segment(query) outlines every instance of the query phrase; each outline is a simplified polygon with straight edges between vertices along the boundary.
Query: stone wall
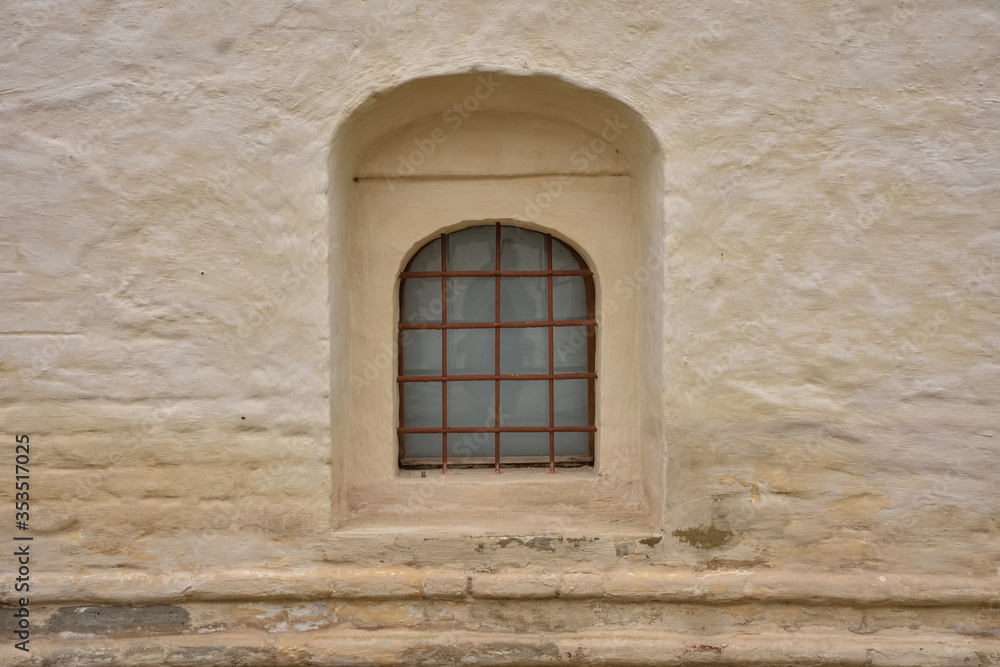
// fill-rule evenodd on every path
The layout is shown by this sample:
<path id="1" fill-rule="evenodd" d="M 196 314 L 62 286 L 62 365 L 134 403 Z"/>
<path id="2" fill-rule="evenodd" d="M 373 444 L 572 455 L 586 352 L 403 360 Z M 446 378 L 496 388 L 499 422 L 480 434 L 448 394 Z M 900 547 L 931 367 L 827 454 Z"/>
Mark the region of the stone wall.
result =
<path id="1" fill-rule="evenodd" d="M 989 1 L 823 3 L 511 1 L 428 4 L 411 0 L 167 3 L 39 0 L 0 7 L 0 411 L 5 465 L 1 665 L 251 665 L 447 663 L 516 664 L 1000 664 L 1000 221 L 1000 7 Z M 361 495 L 352 452 L 393 447 L 392 423 L 354 440 L 349 424 L 371 406 L 351 404 L 358 365 L 392 388 L 393 356 L 354 357 L 368 335 L 352 304 L 350 223 L 360 188 L 349 171 L 360 157 L 344 133 L 405 86 L 486 74 L 586 91 L 577 110 L 584 117 L 591 99 L 613 100 L 647 128 L 621 153 L 632 160 L 637 225 L 628 241 L 660 258 L 655 271 L 603 285 L 603 298 L 637 303 L 637 421 L 627 446 L 641 458 L 638 490 L 600 476 L 544 506 L 470 508 L 468 499 L 546 484 L 547 477 L 518 472 L 487 481 L 476 473 L 414 480 L 412 497 Z M 30 436 L 29 530 L 15 527 L 15 435 Z M 18 555 L 30 536 L 30 591 L 17 590 Z M 20 608 L 30 609 L 30 653 L 15 648 Z M 442 87 L 440 113 L 464 101 Z M 622 243 L 611 228 L 591 244 Z"/>

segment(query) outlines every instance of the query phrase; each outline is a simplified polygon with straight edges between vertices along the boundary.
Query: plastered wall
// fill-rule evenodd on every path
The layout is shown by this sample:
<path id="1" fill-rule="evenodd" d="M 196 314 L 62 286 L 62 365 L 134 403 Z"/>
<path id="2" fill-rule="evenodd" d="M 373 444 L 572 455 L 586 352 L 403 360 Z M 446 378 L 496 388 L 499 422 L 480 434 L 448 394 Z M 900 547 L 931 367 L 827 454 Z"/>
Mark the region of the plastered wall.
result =
<path id="1" fill-rule="evenodd" d="M 1000 660 L 1000 490 L 1000 167 L 1000 9 L 992 2 L 799 3 L 549 2 L 62 2 L 46 0 L 0 7 L 0 411 L 4 480 L 15 476 L 15 435 L 30 435 L 30 530 L 16 529 L 13 482 L 2 482 L 2 540 L 31 535 L 31 653 L 15 649 L 15 551 L 2 549 L 3 664 L 93 664 L 109 654 L 120 664 L 332 664 L 344 660 L 438 664 L 472 657 L 485 664 L 554 662 L 670 663 L 995 664 Z M 347 490 L 368 484 L 344 473 L 355 468 L 347 394 L 359 363 L 352 307 L 350 221 L 364 145 L 344 133 L 394 88 L 489 72 L 581 90 L 628 108 L 645 128 L 622 152 L 633 159 L 635 245 L 662 258 L 654 270 L 601 288 L 651 316 L 637 321 L 639 479 L 627 498 L 597 497 L 628 512 L 588 514 L 583 496 L 566 522 L 559 511 L 463 518 L 464 503 L 447 506 L 448 520 L 431 525 L 405 511 L 352 524 L 363 511 Z M 440 113 L 464 101 L 443 85 Z M 552 154 L 537 156 L 555 174 L 562 162 Z M 376 354 L 376 372 L 393 372 Z"/>

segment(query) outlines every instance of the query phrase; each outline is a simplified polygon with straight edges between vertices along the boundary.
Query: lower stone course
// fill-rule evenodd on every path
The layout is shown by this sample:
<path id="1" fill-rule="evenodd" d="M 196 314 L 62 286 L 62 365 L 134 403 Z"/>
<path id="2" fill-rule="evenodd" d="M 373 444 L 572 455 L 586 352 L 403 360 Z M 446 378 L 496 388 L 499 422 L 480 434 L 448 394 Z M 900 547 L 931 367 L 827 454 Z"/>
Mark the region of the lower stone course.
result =
<path id="1" fill-rule="evenodd" d="M 39 594 L 32 596 L 32 634 L 30 655 L 4 646 L 0 666 L 177 665 L 263 667 L 302 665 L 433 665 L 442 664 L 523 665 L 548 664 L 677 665 L 702 663 L 748 665 L 1000 665 L 1000 596 L 995 579 L 737 570 L 712 572 L 622 569 L 599 572 L 548 572 L 523 569 L 494 572 L 438 569 L 318 567 L 314 569 L 254 569 L 160 575 L 139 572 L 69 576 L 39 575 Z M 1 614 L 0 629 L 12 635 L 11 614 Z"/>
<path id="2" fill-rule="evenodd" d="M 281 634 L 255 633 L 225 633 L 195 636 L 166 636 L 151 640 L 65 640 L 40 642 L 27 657 L 16 656 L 10 667 L 44 666 L 73 667 L 107 666 L 280 667 L 351 665 L 436 665 L 455 664 L 527 666 L 561 664 L 639 665 L 843 665 L 874 666 L 961 665 L 976 666 L 1000 664 L 1000 642 L 968 638 L 927 635 L 919 639 L 880 638 L 810 634 L 698 636 L 619 629 L 599 632 L 518 634 L 401 632 L 395 631 L 354 632 L 326 631 Z"/>

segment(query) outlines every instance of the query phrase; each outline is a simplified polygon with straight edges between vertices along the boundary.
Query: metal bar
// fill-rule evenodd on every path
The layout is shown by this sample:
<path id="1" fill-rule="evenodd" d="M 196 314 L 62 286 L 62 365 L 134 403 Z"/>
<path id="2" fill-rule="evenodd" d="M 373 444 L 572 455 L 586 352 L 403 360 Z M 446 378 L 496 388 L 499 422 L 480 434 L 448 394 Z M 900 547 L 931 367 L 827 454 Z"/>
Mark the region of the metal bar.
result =
<path id="1" fill-rule="evenodd" d="M 439 271 L 403 271 L 400 280 L 412 278 L 441 278 L 441 323 L 398 323 L 398 356 L 397 381 L 399 388 L 399 465 L 440 466 L 444 474 L 448 473 L 448 434 L 494 433 L 494 452 L 492 457 L 460 457 L 452 461 L 453 467 L 475 467 L 491 465 L 498 475 L 501 471 L 501 433 L 549 433 L 548 456 L 503 456 L 504 465 L 547 465 L 549 474 L 555 473 L 555 465 L 585 465 L 594 463 L 595 410 L 596 352 L 596 313 L 593 274 L 573 247 L 566 246 L 578 262 L 579 270 L 553 270 L 553 236 L 545 234 L 546 269 L 538 271 L 517 271 L 501 270 L 503 232 L 501 223 L 495 222 L 495 263 L 493 271 L 448 271 L 448 234 L 441 234 L 441 263 Z M 500 392 L 502 381 L 548 381 L 549 426 L 502 426 L 500 418 Z M 501 329 L 526 329 L 539 327 L 548 328 L 549 362 L 548 373 L 522 374 L 501 374 Z M 494 329 L 494 374 L 448 375 L 448 331 L 452 329 Z M 492 381 L 494 385 L 493 426 L 469 427 L 448 427 L 448 383 L 456 381 Z M 448 279 L 453 277 L 473 277 L 494 278 L 494 322 L 448 322 Z M 542 277 L 547 278 L 547 321 L 501 322 L 501 278 Z M 441 332 L 441 376 L 403 376 L 405 362 L 403 344 L 408 330 L 435 330 Z M 442 395 L 441 424 L 440 428 L 405 427 L 404 384 L 410 382 L 440 382 Z M 569 326 L 587 327 L 588 373 L 556 373 L 554 361 L 554 328 Z M 588 384 L 588 426 L 555 426 L 555 384 L 556 380 L 586 380 Z M 565 276 L 583 276 L 587 295 L 587 319 L 554 321 L 554 294 L 555 278 Z M 406 456 L 406 436 L 410 434 L 440 434 L 442 438 L 441 459 L 411 459 Z M 556 432 L 585 432 L 589 435 L 590 456 L 555 456 L 555 436 Z M 400 305 L 402 313 L 403 290 L 401 281 Z"/>
<path id="2" fill-rule="evenodd" d="M 493 271 L 439 271 L 403 272 L 399 275 L 401 279 L 423 278 L 432 278 L 441 276 L 454 277 L 535 277 L 558 276 L 580 276 L 591 277 L 594 273 L 588 269 L 572 270 L 552 270 L 530 271 L 502 270 L 498 268 Z"/>
<path id="3" fill-rule="evenodd" d="M 442 271 L 441 280 L 442 324 L 447 323 L 447 275 Z M 441 386 L 442 394 L 442 426 L 447 429 L 448 387 L 447 382 L 442 382 Z M 445 430 L 442 434 L 442 473 L 447 474 L 448 432 Z M 442 372 L 446 374 L 448 369 L 447 354 L 447 330 L 441 330 L 442 344 Z M 442 270 L 446 269 L 447 235 L 441 234 L 441 264 Z"/>
<path id="4" fill-rule="evenodd" d="M 397 377 L 404 377 L 404 337 L 408 335 L 404 330 L 398 330 L 397 333 L 398 358 L 397 363 Z M 405 388 L 401 383 L 398 387 L 398 403 L 399 407 L 398 420 L 399 425 L 405 424 L 405 402 L 404 400 Z M 398 460 L 401 462 L 405 457 L 405 435 L 399 434 Z M 400 312 L 402 317 L 402 303 L 403 291 L 401 287 L 399 295 L 400 299 Z"/>
<path id="5" fill-rule="evenodd" d="M 443 428 L 425 427 L 397 427 L 397 433 L 423 433 L 427 434 L 446 433 L 493 433 L 512 432 L 537 433 L 560 432 L 590 432 L 598 430 L 596 426 L 569 426 L 547 427 L 543 426 L 497 427 L 481 426 L 483 427 L 447 427 Z"/>
<path id="6" fill-rule="evenodd" d="M 495 349 L 495 377 L 494 425 L 500 428 L 500 379 L 501 375 L 500 366 L 500 329 L 494 329 Z M 494 278 L 495 284 L 495 325 L 500 323 L 500 281 L 502 277 L 500 273 L 501 261 L 500 257 L 501 249 L 501 225 L 497 221 L 496 226 L 495 257 L 495 268 L 497 274 Z M 494 466 L 496 474 L 500 474 L 500 432 L 495 432 L 494 437 L 495 450 L 494 455 Z"/>
<path id="7" fill-rule="evenodd" d="M 528 381 L 562 380 L 585 379 L 596 379 L 597 373 L 555 373 L 553 374 L 491 374 L 469 375 L 419 376 L 405 376 L 401 375 L 397 377 L 397 382 L 403 383 L 416 382 L 443 382 L 466 381 L 498 381 L 505 380 Z"/>
<path id="8" fill-rule="evenodd" d="M 588 370 L 596 370 L 596 325 L 589 325 L 587 329 L 587 358 Z M 596 375 L 592 378 L 588 378 L 588 424 L 596 424 Z M 589 278 L 584 278 L 587 306 L 587 317 L 591 319 L 596 318 L 596 295 L 593 280 Z M 591 457 L 595 457 L 595 446 L 596 436 L 594 431 L 588 434 L 588 450 Z M 577 255 L 580 267 L 585 265 L 582 258 Z"/>
<path id="9" fill-rule="evenodd" d="M 549 385 L 549 426 L 554 428 L 554 376 L 554 355 L 554 327 L 548 327 L 548 368 L 550 377 L 548 381 Z M 548 298 L 548 309 L 547 316 L 549 321 L 554 321 L 553 308 L 553 276 L 551 272 L 553 267 L 552 252 L 552 238 L 550 234 L 545 234 L 546 246 L 547 268 L 549 274 L 547 278 Z M 555 431 L 549 431 L 549 474 L 555 474 Z"/>
<path id="10" fill-rule="evenodd" d="M 597 326 L 596 319 L 584 319 L 581 320 L 537 321 L 515 322 L 480 322 L 458 323 L 399 323 L 398 328 L 404 330 L 429 329 L 476 329 L 499 328 L 533 328 L 559 326 Z"/>
<path id="11" fill-rule="evenodd" d="M 493 457 L 452 457 L 452 468 L 467 467 L 492 467 L 494 462 Z M 531 465 L 539 467 L 548 465 L 548 456 L 519 456 L 513 457 L 509 456 L 504 458 L 505 465 Z M 401 461 L 404 466 L 432 466 L 436 467 L 441 465 L 441 460 L 437 458 L 411 458 Z M 592 457 L 582 456 L 559 456 L 556 461 L 561 464 L 567 464 L 586 465 L 592 463 Z"/>

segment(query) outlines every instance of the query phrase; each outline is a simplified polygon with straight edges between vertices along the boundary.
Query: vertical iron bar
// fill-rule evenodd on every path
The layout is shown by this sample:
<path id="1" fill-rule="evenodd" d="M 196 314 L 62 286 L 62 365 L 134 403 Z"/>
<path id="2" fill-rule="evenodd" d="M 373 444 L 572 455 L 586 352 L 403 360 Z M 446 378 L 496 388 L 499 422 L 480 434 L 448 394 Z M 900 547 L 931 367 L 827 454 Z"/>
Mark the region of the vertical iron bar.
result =
<path id="1" fill-rule="evenodd" d="M 587 342 L 588 372 L 596 372 L 596 326 L 588 325 L 586 329 L 587 333 Z M 592 277 L 585 277 L 584 281 L 586 293 L 587 309 L 587 317 L 592 320 L 596 319 L 596 298 L 594 285 Z M 596 399 L 595 380 L 591 378 L 587 380 L 588 386 L 588 424 L 596 425 Z M 595 434 L 592 430 L 588 435 L 588 449 L 590 457 L 595 457 Z M 586 266 L 585 262 L 577 255 L 578 266 Z"/>
<path id="2" fill-rule="evenodd" d="M 494 426 L 500 428 L 500 381 L 498 378 L 495 382 Z M 500 327 L 494 327 L 495 347 L 495 375 L 500 376 Z M 498 272 L 501 266 L 500 256 L 501 242 L 501 225 L 497 221 L 496 226 L 495 257 L 495 267 Z M 500 324 L 500 276 L 495 276 L 495 323 Z M 500 432 L 496 431 L 494 435 L 495 445 L 495 473 L 500 475 Z"/>
<path id="3" fill-rule="evenodd" d="M 398 360 L 397 373 L 397 377 L 402 377 L 404 374 L 404 336 L 407 332 L 399 329 L 397 338 Z M 400 385 L 398 389 L 399 411 L 399 426 L 405 426 L 405 388 L 402 383 L 397 383 Z M 399 462 L 405 457 L 405 446 L 406 434 L 398 434 L 398 441 L 399 446 L 398 455 Z M 401 322 L 404 316 L 402 307 L 403 301 L 403 292 L 406 284 L 405 280 L 401 282 L 400 293 L 400 316 Z"/>
<path id="4" fill-rule="evenodd" d="M 442 343 L 442 375 L 446 377 L 441 381 L 442 395 L 442 428 L 448 428 L 447 411 L 448 404 L 447 363 L 447 340 L 448 330 L 442 327 L 441 331 Z M 444 272 L 446 272 L 447 234 L 441 234 L 441 265 L 443 274 L 441 277 L 442 321 L 442 325 L 447 323 L 447 278 Z M 448 433 L 442 432 L 442 473 L 447 475 Z"/>
<path id="5" fill-rule="evenodd" d="M 553 268 L 552 247 L 552 238 L 550 234 L 546 234 L 546 245 L 547 269 L 550 273 L 547 278 L 548 298 L 548 319 L 550 323 L 548 327 L 548 371 L 550 375 L 554 374 L 554 339 L 553 310 L 553 277 L 551 273 Z M 554 428 L 554 379 L 549 378 L 549 426 Z M 554 458 L 555 431 L 549 431 L 549 474 L 555 474 Z"/>

